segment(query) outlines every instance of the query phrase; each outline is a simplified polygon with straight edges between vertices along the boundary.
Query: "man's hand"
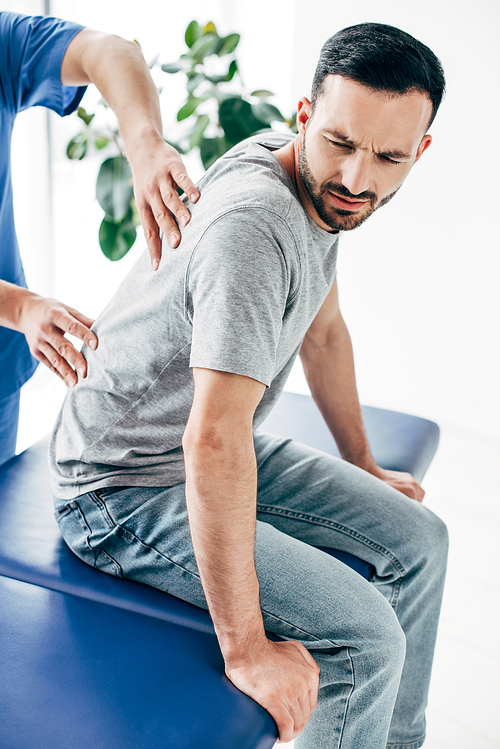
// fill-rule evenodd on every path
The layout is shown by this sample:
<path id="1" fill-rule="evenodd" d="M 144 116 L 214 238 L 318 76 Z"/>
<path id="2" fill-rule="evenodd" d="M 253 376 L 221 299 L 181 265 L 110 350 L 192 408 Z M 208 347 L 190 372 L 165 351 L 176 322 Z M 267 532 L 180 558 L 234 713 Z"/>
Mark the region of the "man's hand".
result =
<path id="1" fill-rule="evenodd" d="M 62 379 L 69 388 L 77 384 L 78 378 L 74 370 L 83 378 L 87 376 L 87 363 L 82 355 L 63 334 L 68 333 L 80 339 L 92 349 L 97 348 L 98 342 L 96 335 L 89 329 L 93 321 L 76 310 L 55 300 L 44 298 L 23 290 L 25 294 L 17 327 L 26 337 L 31 353 Z"/>
<path id="2" fill-rule="evenodd" d="M 155 271 L 159 266 L 161 255 L 160 229 L 173 249 L 178 246 L 181 238 L 176 220 L 182 227 L 186 226 L 191 217 L 189 212 L 177 193 L 177 187 L 181 187 L 193 203 L 199 199 L 199 193 L 187 174 L 182 160 L 177 151 L 160 137 L 142 140 L 138 149 L 129 149 L 129 158 L 133 174 L 136 205 L 140 216 L 150 254 L 152 267 Z"/>
<path id="3" fill-rule="evenodd" d="M 291 741 L 303 730 L 316 706 L 317 700 L 320 668 L 302 644 L 294 641 L 274 642 L 265 639 L 263 648 L 256 652 L 251 650 L 246 653 L 243 660 L 229 661 L 226 666 L 226 674 L 236 687 L 251 697 L 268 711 L 276 722 L 280 741 L 285 742 Z"/>
<path id="4" fill-rule="evenodd" d="M 425 494 L 424 490 L 410 473 L 395 471 L 384 469 L 377 466 L 375 470 L 370 470 L 370 472 L 397 490 L 401 492 L 410 498 L 422 503 Z"/>

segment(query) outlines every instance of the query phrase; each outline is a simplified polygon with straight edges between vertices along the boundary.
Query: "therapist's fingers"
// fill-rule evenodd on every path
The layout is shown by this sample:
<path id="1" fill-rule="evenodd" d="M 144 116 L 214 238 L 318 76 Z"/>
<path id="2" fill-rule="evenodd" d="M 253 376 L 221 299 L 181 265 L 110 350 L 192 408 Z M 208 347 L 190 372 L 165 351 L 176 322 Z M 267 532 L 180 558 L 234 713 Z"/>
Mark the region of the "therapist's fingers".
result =
<path id="1" fill-rule="evenodd" d="M 93 350 L 98 347 L 98 339 L 94 332 L 90 330 L 93 320 L 74 309 L 55 300 L 43 298 L 33 295 L 27 299 L 22 311 L 20 328 L 27 340 L 32 354 L 62 378 L 69 387 L 77 383 L 79 377 L 87 377 L 87 363 L 85 358 L 65 335 L 67 333 L 79 339 Z"/>

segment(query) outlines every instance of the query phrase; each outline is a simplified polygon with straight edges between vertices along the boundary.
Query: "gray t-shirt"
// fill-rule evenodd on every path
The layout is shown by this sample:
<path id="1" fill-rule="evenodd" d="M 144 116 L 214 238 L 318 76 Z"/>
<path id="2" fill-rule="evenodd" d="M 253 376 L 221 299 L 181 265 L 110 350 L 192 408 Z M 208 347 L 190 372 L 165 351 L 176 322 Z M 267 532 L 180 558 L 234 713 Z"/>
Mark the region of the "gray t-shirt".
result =
<path id="1" fill-rule="evenodd" d="M 338 237 L 319 228 L 304 210 L 285 169 L 272 151 L 289 141 L 288 135 L 270 134 L 243 141 L 215 163 L 200 182 L 201 201 L 189 207 L 193 218 L 183 231 L 180 247 L 174 251 L 164 242 L 160 270 L 152 272 L 146 250 L 93 326 L 99 340 L 98 350 L 82 349 L 88 362 L 88 376 L 68 393 L 53 432 L 49 451 L 54 495 L 69 499 L 104 486 L 171 486 L 185 481 L 181 441 L 191 408 L 194 390 L 191 367 L 199 367 L 235 373 L 258 380 L 268 386 L 255 412 L 254 427 L 262 422 L 278 398 L 306 332 L 324 300 L 335 278 Z"/>

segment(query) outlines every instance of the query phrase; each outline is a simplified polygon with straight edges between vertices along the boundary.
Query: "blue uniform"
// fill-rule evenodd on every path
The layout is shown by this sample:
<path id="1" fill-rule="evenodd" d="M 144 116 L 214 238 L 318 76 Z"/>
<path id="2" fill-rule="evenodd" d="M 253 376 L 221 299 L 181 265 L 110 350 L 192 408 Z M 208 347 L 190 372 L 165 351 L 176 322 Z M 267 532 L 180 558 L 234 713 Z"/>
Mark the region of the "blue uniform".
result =
<path id="1" fill-rule="evenodd" d="M 72 112 L 78 106 L 86 87 L 79 88 L 62 86 L 60 79 L 61 64 L 69 43 L 83 27 L 73 23 L 46 17 L 29 17 L 7 12 L 0 12 L 0 279 L 22 286 L 26 285 L 15 232 L 10 160 L 11 136 L 15 118 L 18 112 L 33 106 L 45 106 L 63 116 Z M 22 334 L 0 326 L 0 464 L 13 455 L 17 428 L 17 416 L 13 414 L 21 385 L 33 374 L 37 365 Z"/>

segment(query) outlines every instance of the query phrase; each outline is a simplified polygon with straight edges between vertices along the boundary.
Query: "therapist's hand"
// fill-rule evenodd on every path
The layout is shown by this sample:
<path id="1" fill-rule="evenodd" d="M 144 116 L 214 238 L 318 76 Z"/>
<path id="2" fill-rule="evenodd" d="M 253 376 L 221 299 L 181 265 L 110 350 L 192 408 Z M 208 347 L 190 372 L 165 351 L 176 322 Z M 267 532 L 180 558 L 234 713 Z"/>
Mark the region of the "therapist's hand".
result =
<path id="1" fill-rule="evenodd" d="M 113 35 L 86 28 L 76 35 L 68 46 L 61 65 L 61 80 L 64 85 L 79 86 L 95 84 L 104 99 L 116 115 L 133 176 L 136 203 L 150 253 L 152 268 L 157 269 L 161 258 L 160 229 L 172 248 L 180 243 L 179 225 L 184 226 L 190 219 L 189 212 L 176 193 L 177 187 L 181 187 L 193 203 L 200 197 L 188 175 L 178 152 L 164 141 L 158 92 L 138 44 Z"/>
<path id="2" fill-rule="evenodd" d="M 96 335 L 89 329 L 94 321 L 74 309 L 58 301 L 42 297 L 23 290 L 25 294 L 18 321 L 17 329 L 25 335 L 32 354 L 62 379 L 69 388 L 76 385 L 79 377 L 84 378 L 87 374 L 87 363 L 82 355 L 65 336 L 65 332 L 80 339 L 92 349 L 97 348 L 98 342 Z"/>
<path id="3" fill-rule="evenodd" d="M 187 174 L 181 157 L 175 149 L 158 136 L 148 139 L 143 139 L 132 149 L 128 147 L 128 155 L 133 175 L 135 199 L 150 254 L 152 269 L 157 270 L 161 259 L 160 229 L 173 249 L 177 247 L 181 239 L 178 224 L 185 228 L 190 219 L 191 215 L 177 193 L 177 187 L 182 188 L 193 204 L 198 200 L 200 194 Z"/>

